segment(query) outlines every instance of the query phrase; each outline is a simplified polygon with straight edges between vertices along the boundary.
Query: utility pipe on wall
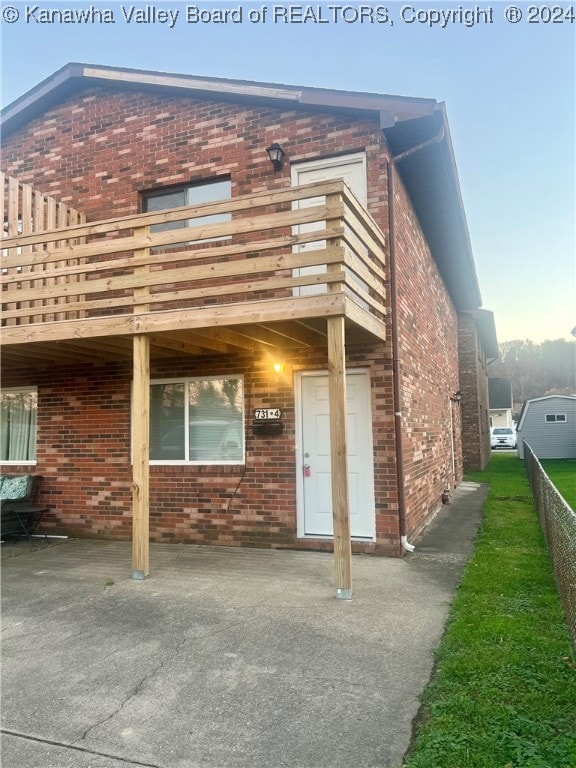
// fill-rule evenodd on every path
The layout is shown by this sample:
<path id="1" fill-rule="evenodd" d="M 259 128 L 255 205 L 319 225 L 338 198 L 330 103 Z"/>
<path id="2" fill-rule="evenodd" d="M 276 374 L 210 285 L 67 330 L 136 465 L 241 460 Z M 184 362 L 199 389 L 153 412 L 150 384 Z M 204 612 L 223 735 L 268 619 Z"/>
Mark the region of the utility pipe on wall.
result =
<path id="1" fill-rule="evenodd" d="M 394 161 L 393 159 L 387 163 L 387 178 L 389 229 L 390 290 L 392 349 L 393 394 L 394 410 L 395 444 L 397 488 L 399 519 L 401 546 L 405 551 L 412 552 L 415 547 L 408 542 L 406 522 L 405 482 L 403 458 L 402 425 L 402 418 L 400 393 L 399 352 L 399 340 L 397 316 L 398 297 L 397 291 L 396 248 L 395 223 L 394 188 L 393 176 L 395 172 Z"/>
<path id="2" fill-rule="evenodd" d="M 452 490 L 456 485 L 456 474 L 455 451 L 454 428 L 454 421 L 453 410 L 454 398 L 450 396 L 449 401 L 450 429 L 451 449 L 452 477 Z"/>
<path id="3" fill-rule="evenodd" d="M 397 164 L 408 157 L 426 148 L 443 140 L 445 133 L 444 126 L 441 126 L 439 133 L 431 139 L 417 145 L 387 160 L 387 186 L 388 208 L 389 243 L 390 279 L 390 296 L 392 347 L 392 360 L 394 415 L 397 476 L 397 489 L 401 546 L 406 552 L 414 552 L 415 546 L 408 542 L 406 517 L 405 481 L 403 449 L 399 339 L 398 324 L 398 296 L 397 281 L 396 248 L 395 205 L 394 199 L 395 191 L 394 176 Z"/>

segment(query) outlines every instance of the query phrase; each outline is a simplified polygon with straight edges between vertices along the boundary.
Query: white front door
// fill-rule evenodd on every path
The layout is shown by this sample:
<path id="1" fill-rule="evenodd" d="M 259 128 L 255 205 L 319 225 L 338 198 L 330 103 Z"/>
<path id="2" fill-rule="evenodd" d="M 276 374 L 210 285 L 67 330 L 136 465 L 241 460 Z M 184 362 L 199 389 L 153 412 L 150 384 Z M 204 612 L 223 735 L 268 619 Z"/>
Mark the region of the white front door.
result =
<path id="1" fill-rule="evenodd" d="M 299 378 L 298 435 L 297 472 L 299 505 L 298 524 L 299 536 L 333 536 L 331 486 L 331 471 L 329 415 L 328 374 L 302 374 Z M 347 372 L 347 418 L 348 472 L 351 537 L 373 539 L 375 533 L 371 415 L 369 374 L 364 371 Z"/>
<path id="2" fill-rule="evenodd" d="M 361 203 L 366 207 L 367 199 L 366 164 L 364 152 L 332 158 L 328 158 L 294 164 L 291 169 L 292 177 L 292 185 L 296 186 L 316 182 L 330 181 L 341 178 L 350 188 Z M 310 295 L 326 292 L 326 284 L 320 285 L 303 286 L 294 290 L 295 295 Z M 315 222 L 295 227 L 296 233 L 303 233 L 325 228 L 325 222 Z M 325 271 L 325 266 L 301 267 L 294 270 L 294 276 L 320 273 Z M 324 204 L 325 199 L 322 195 L 314 198 L 298 201 L 295 205 L 299 207 L 309 207 Z M 316 250 L 325 247 L 324 241 L 316 241 L 297 246 L 297 252 Z"/>

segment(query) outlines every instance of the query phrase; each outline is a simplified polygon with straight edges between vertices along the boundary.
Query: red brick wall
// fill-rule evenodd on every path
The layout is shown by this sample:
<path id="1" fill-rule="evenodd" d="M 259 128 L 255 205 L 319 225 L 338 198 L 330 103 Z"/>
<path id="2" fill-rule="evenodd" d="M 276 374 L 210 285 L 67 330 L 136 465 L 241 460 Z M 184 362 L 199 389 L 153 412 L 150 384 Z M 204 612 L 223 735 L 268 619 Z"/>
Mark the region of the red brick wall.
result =
<path id="1" fill-rule="evenodd" d="M 240 467 L 150 466 L 150 531 L 152 540 L 252 546 L 290 547 L 296 545 L 296 511 L 294 373 L 300 370 L 318 370 L 327 368 L 326 353 L 300 350 L 291 355 L 289 369 L 278 376 L 258 356 L 220 356 L 181 358 L 152 366 L 152 378 L 240 374 L 244 376 L 246 419 L 246 465 Z M 42 499 L 54 510 L 44 519 L 51 530 L 77 536 L 130 538 L 131 532 L 130 395 L 130 365 L 110 365 L 55 368 L 33 375 L 15 371 L 4 373 L 3 386 L 38 386 L 38 447 L 35 473 L 43 476 Z M 348 367 L 370 368 L 373 408 L 378 422 L 374 428 L 377 544 L 355 544 L 355 550 L 397 554 L 398 525 L 396 512 L 390 512 L 390 499 L 394 489 L 394 446 L 390 429 L 391 382 L 379 349 L 369 346 L 357 349 L 348 359 Z M 282 436 L 269 437 L 253 436 L 250 416 L 254 407 L 281 407 L 285 427 Z M 305 548 L 330 549 L 326 542 L 306 540 L 299 544 Z M 4 467 L 3 472 L 30 471 L 30 467 Z"/>
<path id="2" fill-rule="evenodd" d="M 482 471 L 490 459 L 491 451 L 490 444 L 488 382 L 485 356 L 472 315 L 460 312 L 458 321 L 460 368 L 462 399 L 462 410 L 463 460 L 465 469 L 471 471 Z"/>
<path id="3" fill-rule="evenodd" d="M 386 197 L 374 161 L 384 140 L 375 121 L 311 112 L 282 111 L 266 107 L 255 107 L 133 92 L 111 92 L 95 89 L 73 97 L 3 141 L 2 164 L 4 172 L 84 211 L 90 220 L 138 212 L 140 191 L 226 175 L 231 175 L 233 196 L 271 188 L 290 186 L 289 163 L 343 152 L 365 150 L 373 172 L 369 180 L 371 208 L 376 216 Z M 287 152 L 287 163 L 281 172 L 274 174 L 265 150 L 274 141 L 281 143 Z"/>
<path id="4" fill-rule="evenodd" d="M 403 443 L 408 534 L 414 536 L 423 528 L 429 515 L 439 508 L 443 491 L 454 487 L 462 478 L 460 414 L 459 407 L 449 399 L 459 388 L 457 322 L 455 309 L 447 294 L 400 179 L 395 175 L 395 210 L 399 338 L 399 368 L 401 376 Z"/>
<path id="5" fill-rule="evenodd" d="M 246 106 L 137 92 L 111 92 L 95 89 L 75 95 L 3 141 L 2 170 L 85 212 L 90 220 L 137 212 L 143 190 L 226 175 L 232 178 L 232 196 L 290 184 L 290 162 L 362 150 L 367 153 L 369 210 L 385 231 L 387 222 L 385 141 L 376 121 L 313 111 L 283 111 L 262 106 Z M 154 539 L 251 545 L 326 547 L 326 543 L 296 542 L 294 445 L 295 437 L 292 375 L 280 385 L 253 357 L 213 356 L 205 359 L 179 358 L 156 367 L 155 377 L 235 373 L 244 373 L 247 412 L 275 392 L 273 404 L 284 409 L 286 428 L 281 438 L 254 438 L 247 428 L 247 468 L 151 467 L 151 532 Z M 4 386 L 39 385 L 39 443 L 37 472 L 46 477 L 44 493 L 54 508 L 49 521 L 77 535 L 129 537 L 131 528 L 130 403 L 131 368 L 115 365 L 63 369 L 52 368 L 33 380 L 17 372 L 5 376 Z M 454 312 L 406 198 L 399 184 L 398 225 L 404 406 L 411 415 L 405 424 L 409 530 L 415 534 L 435 507 L 451 475 L 448 429 L 448 395 L 458 389 Z M 390 343 L 347 350 L 349 365 L 371 369 L 377 542 L 357 548 L 399 555 Z M 326 368 L 325 351 L 291 353 L 292 371 Z M 288 155 L 284 170 L 274 174 L 264 149 L 273 141 L 281 142 Z"/>

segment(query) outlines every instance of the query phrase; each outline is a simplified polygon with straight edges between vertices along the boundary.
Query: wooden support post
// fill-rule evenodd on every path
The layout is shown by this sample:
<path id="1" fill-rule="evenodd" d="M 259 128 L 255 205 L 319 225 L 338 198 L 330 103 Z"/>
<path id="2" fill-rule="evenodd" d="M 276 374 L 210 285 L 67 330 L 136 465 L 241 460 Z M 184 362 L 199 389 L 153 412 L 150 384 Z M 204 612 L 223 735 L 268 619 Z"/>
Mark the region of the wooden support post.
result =
<path id="1" fill-rule="evenodd" d="M 338 599 L 352 599 L 351 549 L 348 482 L 347 442 L 346 435 L 346 382 L 345 359 L 345 338 L 344 317 L 339 316 L 327 319 L 328 343 L 329 392 L 332 499 L 335 577 Z"/>
<path id="2" fill-rule="evenodd" d="M 132 435 L 133 469 L 133 516 L 132 549 L 133 556 L 132 579 L 146 579 L 149 574 L 149 438 L 150 406 L 150 339 L 147 335 L 138 334 L 133 337 L 133 402 Z"/>

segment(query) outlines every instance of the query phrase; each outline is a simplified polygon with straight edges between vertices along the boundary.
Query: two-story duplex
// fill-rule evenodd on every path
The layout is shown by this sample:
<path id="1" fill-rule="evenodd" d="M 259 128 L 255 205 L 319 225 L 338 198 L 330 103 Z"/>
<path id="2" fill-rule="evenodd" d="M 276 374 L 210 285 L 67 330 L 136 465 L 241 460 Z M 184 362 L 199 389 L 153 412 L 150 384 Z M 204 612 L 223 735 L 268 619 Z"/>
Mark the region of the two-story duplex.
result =
<path id="1" fill-rule="evenodd" d="M 462 477 L 464 440 L 488 444 L 486 364 L 496 345 L 493 318 L 481 301 L 444 104 L 433 100 L 70 64 L 2 110 L 2 170 L 5 175 L 2 348 L 3 472 L 35 472 L 43 477 L 42 498 L 52 508 L 45 525 L 78 536 L 134 538 L 134 577 L 148 576 L 148 541 L 335 550 L 338 595 L 350 596 L 350 551 L 398 556 L 406 551 Z"/>

